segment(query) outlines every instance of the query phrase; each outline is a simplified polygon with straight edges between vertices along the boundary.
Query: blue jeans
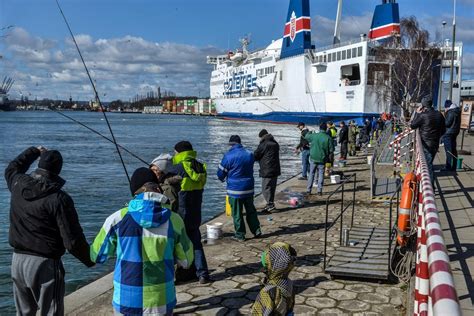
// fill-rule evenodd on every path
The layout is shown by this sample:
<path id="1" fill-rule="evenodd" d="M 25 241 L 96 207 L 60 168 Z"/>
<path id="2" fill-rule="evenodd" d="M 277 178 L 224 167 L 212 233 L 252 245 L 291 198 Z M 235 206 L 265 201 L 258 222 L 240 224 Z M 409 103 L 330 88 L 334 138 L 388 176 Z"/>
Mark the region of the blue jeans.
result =
<path id="1" fill-rule="evenodd" d="M 427 164 L 431 181 L 431 182 L 434 188 L 434 176 L 433 167 L 433 163 L 436 153 L 436 151 L 433 155 L 429 150 L 427 150 L 424 146 L 423 149 Z"/>
<path id="2" fill-rule="evenodd" d="M 446 164 L 445 168 L 449 170 L 456 170 L 457 164 L 457 142 L 456 144 L 457 135 L 444 135 L 443 137 L 443 141 L 446 153 Z"/>
<path id="3" fill-rule="evenodd" d="M 196 273 L 197 277 L 208 277 L 209 275 L 207 263 L 202 244 L 201 239 L 201 234 L 199 228 L 191 228 L 186 230 L 187 234 L 193 245 L 194 249 L 194 264 L 196 269 Z"/>
<path id="4" fill-rule="evenodd" d="M 310 161 L 309 163 L 310 150 L 308 149 L 304 150 L 303 149 L 301 153 L 302 171 L 302 177 L 306 177 L 305 178 L 308 176 L 308 172 Z"/>
<path id="5" fill-rule="evenodd" d="M 316 163 L 310 160 L 310 174 L 308 179 L 307 188 L 307 193 L 311 193 L 312 188 L 316 172 L 316 170 L 318 171 L 317 180 L 318 185 L 317 188 L 317 193 L 322 192 L 324 177 L 324 175 L 325 165 L 320 163 Z"/>

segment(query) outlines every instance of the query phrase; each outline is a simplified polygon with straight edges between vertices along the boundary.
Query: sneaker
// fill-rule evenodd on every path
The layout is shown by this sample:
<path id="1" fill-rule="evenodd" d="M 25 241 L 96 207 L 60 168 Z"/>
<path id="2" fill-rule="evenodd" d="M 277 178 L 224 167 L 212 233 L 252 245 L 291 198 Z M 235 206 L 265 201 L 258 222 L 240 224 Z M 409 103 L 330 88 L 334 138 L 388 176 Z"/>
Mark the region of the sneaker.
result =
<path id="1" fill-rule="evenodd" d="M 266 209 L 269 213 L 270 212 L 276 209 L 274 204 L 271 204 L 267 206 Z"/>
<path id="2" fill-rule="evenodd" d="M 244 238 L 240 238 L 236 236 L 232 236 L 231 239 L 238 242 L 245 242 L 246 238 L 245 240 L 245 236 Z"/>
<path id="3" fill-rule="evenodd" d="M 299 180 L 305 180 L 306 182 L 307 178 L 308 177 L 304 177 L 302 176 L 297 179 Z"/>
<path id="4" fill-rule="evenodd" d="M 254 235 L 255 239 L 256 237 L 257 239 L 262 237 L 262 233 L 260 231 L 258 232 Z"/>
<path id="5" fill-rule="evenodd" d="M 206 284 L 211 283 L 211 281 L 209 277 L 210 276 L 203 276 L 199 277 L 199 284 Z"/>

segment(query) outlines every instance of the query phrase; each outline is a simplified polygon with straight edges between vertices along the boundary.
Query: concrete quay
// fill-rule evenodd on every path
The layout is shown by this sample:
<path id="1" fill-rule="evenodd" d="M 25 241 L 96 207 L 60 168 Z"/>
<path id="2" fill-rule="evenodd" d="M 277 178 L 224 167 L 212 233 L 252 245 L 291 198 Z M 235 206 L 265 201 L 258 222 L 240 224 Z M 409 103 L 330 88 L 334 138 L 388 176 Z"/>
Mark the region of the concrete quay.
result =
<path id="1" fill-rule="evenodd" d="M 231 240 L 233 229 L 232 219 L 223 214 L 210 222 L 224 222 L 224 237 L 213 244 L 204 245 L 213 284 L 201 285 L 196 282 L 176 285 L 178 304 L 174 312 L 178 314 L 207 315 L 248 315 L 252 304 L 261 287 L 260 283 L 264 276 L 261 271 L 260 254 L 267 245 L 276 241 L 284 241 L 289 243 L 297 250 L 298 256 L 296 266 L 290 275 L 295 285 L 296 298 L 295 315 L 381 315 L 405 315 L 407 305 L 406 286 L 402 284 L 377 283 L 364 280 L 355 280 L 331 279 L 329 275 L 324 273 L 322 265 L 324 243 L 325 199 L 338 185 L 326 184 L 330 181 L 325 179 L 324 196 L 311 195 L 303 208 L 289 208 L 287 203 L 277 203 L 278 210 L 269 215 L 259 215 L 264 238 L 256 239 L 249 239 L 244 243 Z M 340 169 L 347 175 L 357 173 L 356 203 L 354 223 L 388 227 L 388 203 L 368 204 L 370 182 L 366 156 L 356 157 L 351 157 L 346 167 Z M 67 296 L 65 302 L 67 315 L 112 315 L 112 275 L 110 274 Z M 295 192 L 305 192 L 306 181 L 299 181 L 296 177 L 279 185 L 276 200 L 284 199 L 284 190 Z M 328 254 L 332 253 L 339 243 L 339 225 L 335 225 L 328 233 Z M 330 208 L 330 218 L 335 218 L 339 211 L 339 204 L 332 204 Z M 346 198 L 353 193 L 352 187 L 346 189 Z M 345 224 L 350 222 L 346 220 L 351 215 L 344 215 Z M 256 202 L 257 206 L 263 202 L 257 198 Z"/>

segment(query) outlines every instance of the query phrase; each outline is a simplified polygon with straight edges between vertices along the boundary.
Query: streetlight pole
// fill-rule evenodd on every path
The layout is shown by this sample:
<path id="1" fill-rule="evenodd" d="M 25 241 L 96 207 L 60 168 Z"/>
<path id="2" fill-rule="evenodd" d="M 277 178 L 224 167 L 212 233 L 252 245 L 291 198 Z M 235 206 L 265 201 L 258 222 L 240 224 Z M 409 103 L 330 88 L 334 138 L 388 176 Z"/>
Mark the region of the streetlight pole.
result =
<path id="1" fill-rule="evenodd" d="M 444 88 L 443 79 L 444 81 L 444 68 L 443 70 L 445 55 L 445 46 L 444 42 L 445 42 L 444 36 L 445 26 L 447 24 L 446 21 L 442 21 L 442 27 L 441 46 L 441 52 L 442 54 L 440 68 L 440 82 L 439 95 L 438 110 L 441 111 L 442 109 L 442 104 L 443 98 L 442 100 L 442 95 Z"/>
<path id="2" fill-rule="evenodd" d="M 456 32 L 456 0 L 454 0 L 453 20 L 453 31 L 452 40 L 451 59 L 450 78 L 449 97 L 450 100 L 452 100 L 453 93 L 453 89 L 454 63 L 455 48 Z"/>

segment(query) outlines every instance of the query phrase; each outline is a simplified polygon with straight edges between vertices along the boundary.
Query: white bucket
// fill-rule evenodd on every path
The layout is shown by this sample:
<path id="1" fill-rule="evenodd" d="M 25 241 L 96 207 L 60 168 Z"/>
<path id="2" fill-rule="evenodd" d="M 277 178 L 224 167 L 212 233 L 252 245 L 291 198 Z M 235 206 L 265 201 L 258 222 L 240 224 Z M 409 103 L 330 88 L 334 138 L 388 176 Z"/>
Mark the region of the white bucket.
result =
<path id="1" fill-rule="evenodd" d="M 346 161 L 345 160 L 341 160 L 339 161 L 338 162 L 338 167 L 342 168 L 346 166 Z"/>
<path id="2" fill-rule="evenodd" d="M 373 164 L 372 163 L 373 156 L 372 155 L 368 155 L 367 158 L 367 164 L 369 165 Z"/>
<path id="3" fill-rule="evenodd" d="M 331 175 L 330 178 L 332 184 L 339 184 L 340 182 L 340 175 Z"/>
<path id="4" fill-rule="evenodd" d="M 219 222 L 217 222 L 215 223 L 206 225 L 207 229 L 207 239 L 219 239 L 222 235 L 222 230 L 223 224 Z"/>

